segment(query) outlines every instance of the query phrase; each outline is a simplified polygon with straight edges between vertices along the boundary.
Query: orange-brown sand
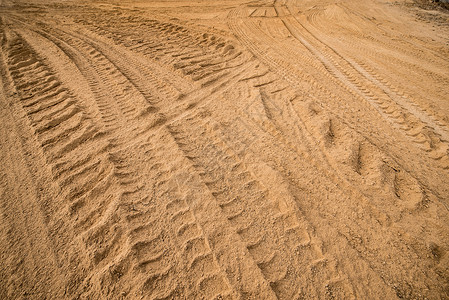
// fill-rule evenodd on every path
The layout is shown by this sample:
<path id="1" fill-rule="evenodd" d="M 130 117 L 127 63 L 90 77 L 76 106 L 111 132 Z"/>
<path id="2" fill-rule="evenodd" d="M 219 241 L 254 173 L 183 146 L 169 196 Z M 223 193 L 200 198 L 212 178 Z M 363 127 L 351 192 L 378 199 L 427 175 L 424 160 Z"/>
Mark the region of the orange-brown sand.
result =
<path id="1" fill-rule="evenodd" d="M 449 38 L 448 13 L 440 9 L 413 5 L 412 1 L 375 0 L 207 1 L 25 1 L 1 0 L 0 11 L 0 299 L 449 299 Z"/>

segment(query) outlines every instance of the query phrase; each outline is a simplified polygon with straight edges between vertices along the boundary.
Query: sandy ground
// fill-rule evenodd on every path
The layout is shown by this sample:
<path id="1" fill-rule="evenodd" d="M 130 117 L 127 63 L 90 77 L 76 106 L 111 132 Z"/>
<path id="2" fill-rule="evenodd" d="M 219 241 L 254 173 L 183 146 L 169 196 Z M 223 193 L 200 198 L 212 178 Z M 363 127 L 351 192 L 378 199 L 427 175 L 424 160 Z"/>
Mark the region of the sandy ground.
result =
<path id="1" fill-rule="evenodd" d="M 382 0 L 198 1 L 85 2 L 51 1 L 22 2 L 2 0 L 0 6 L 0 299 L 398 299 L 449 299 L 449 38 L 448 13 L 415 5 L 411 2 Z"/>

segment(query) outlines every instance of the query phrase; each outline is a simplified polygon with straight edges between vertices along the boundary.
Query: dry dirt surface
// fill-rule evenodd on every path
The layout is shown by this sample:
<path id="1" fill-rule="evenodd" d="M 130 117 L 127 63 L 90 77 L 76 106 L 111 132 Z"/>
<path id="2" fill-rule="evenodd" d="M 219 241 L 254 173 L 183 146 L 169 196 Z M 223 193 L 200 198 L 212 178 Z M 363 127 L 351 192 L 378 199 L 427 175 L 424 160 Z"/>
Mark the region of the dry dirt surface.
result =
<path id="1" fill-rule="evenodd" d="M 449 299 L 449 26 L 420 16 L 432 14 L 435 20 L 449 19 L 443 10 L 425 11 L 404 1 L 377 0 L 205 1 L 40 1 L 30 2 L 1 0 L 0 13 L 0 299 Z"/>

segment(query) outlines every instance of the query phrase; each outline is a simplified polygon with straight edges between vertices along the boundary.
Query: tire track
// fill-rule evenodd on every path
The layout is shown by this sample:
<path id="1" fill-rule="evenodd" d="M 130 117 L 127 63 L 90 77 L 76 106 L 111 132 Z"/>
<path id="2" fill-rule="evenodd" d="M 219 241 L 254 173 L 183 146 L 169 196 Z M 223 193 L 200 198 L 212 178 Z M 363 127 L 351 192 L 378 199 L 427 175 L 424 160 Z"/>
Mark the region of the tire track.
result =
<path id="1" fill-rule="evenodd" d="M 36 136 L 41 145 L 45 157 L 52 170 L 52 176 L 57 183 L 60 191 L 58 197 L 61 201 L 56 201 L 50 204 L 49 209 L 58 213 L 49 216 L 50 227 L 61 234 L 56 238 L 55 245 L 67 236 L 66 229 L 72 227 L 73 232 L 68 235 L 79 239 L 81 234 L 93 227 L 113 203 L 109 197 L 98 198 L 98 191 L 110 188 L 114 185 L 113 172 L 113 165 L 107 158 L 107 150 L 110 145 L 105 139 L 105 135 L 96 125 L 73 94 L 58 81 L 56 75 L 48 66 L 20 36 L 13 32 L 8 32 L 8 40 L 5 51 L 8 55 L 8 70 L 18 95 L 20 103 L 25 114 L 28 118 Z M 78 261 L 85 261 L 89 259 L 86 255 L 82 255 L 73 260 L 73 250 L 59 248 L 57 251 L 63 265 L 67 266 Z M 84 206 L 87 195 L 98 201 L 94 211 L 90 211 L 79 220 L 76 212 Z M 69 286 L 87 274 L 87 270 L 81 271 L 68 281 L 67 290 L 76 293 L 77 287 Z M 32 84 L 36 78 L 41 82 L 49 81 L 49 88 L 43 89 L 38 87 L 39 83 Z M 62 228 L 57 224 L 63 220 L 68 223 L 68 227 Z M 52 103 L 64 103 L 63 109 L 55 107 Z M 35 118 L 38 112 L 42 117 Z"/>
<path id="2" fill-rule="evenodd" d="M 315 80 L 304 74 L 295 72 L 284 62 L 278 59 L 275 59 L 268 55 L 271 51 L 264 46 L 252 43 L 250 38 L 242 29 L 247 24 L 246 19 L 243 26 L 237 23 L 239 19 L 238 14 L 238 10 L 231 11 L 228 19 L 230 28 L 234 31 L 239 38 L 240 41 L 262 61 L 268 65 L 270 69 L 282 76 L 289 84 L 298 89 L 298 91 L 306 97 L 311 97 L 321 99 L 338 99 L 336 96 L 329 92 L 320 85 L 316 84 Z M 425 182 L 428 187 L 433 185 L 425 180 L 426 179 L 421 178 L 420 179 Z M 438 195 L 439 191 L 434 187 L 429 188 Z M 341 121 L 349 125 L 347 121 L 338 116 Z M 378 112 L 381 116 L 385 114 L 379 108 Z M 282 71 L 288 69 L 293 71 L 289 73 Z M 354 108 L 346 108 L 350 111 Z M 304 83 L 308 83 L 310 85 L 305 85 Z M 348 104 L 342 103 L 343 106 Z M 296 76 L 292 76 L 293 72 Z M 357 95 L 352 92 L 355 97 Z M 310 90 L 313 86 L 313 91 Z M 378 131 L 376 135 L 380 134 Z M 410 169 L 408 171 L 412 173 Z"/>
<path id="3" fill-rule="evenodd" d="M 407 194 L 407 190 L 414 190 L 416 195 L 409 201 L 419 206 L 424 196 L 420 191 L 422 186 L 405 171 L 395 164 L 392 159 L 358 133 L 352 130 L 331 115 L 325 113 L 323 108 L 313 100 L 304 100 L 291 88 L 287 86 L 282 89 L 278 87 L 284 85 L 278 80 L 260 88 L 260 82 L 270 81 L 268 73 L 261 68 L 259 76 L 255 71 L 252 78 L 245 80 L 247 84 L 248 94 L 238 94 L 239 99 L 251 97 L 251 90 L 258 90 L 259 96 L 246 109 L 249 119 L 257 123 L 261 121 L 260 128 L 267 128 L 268 132 L 273 131 L 277 135 L 285 137 L 284 144 L 290 146 L 295 150 L 298 146 L 288 141 L 300 140 L 304 142 L 304 133 L 316 138 L 311 140 L 306 149 L 320 149 L 324 155 L 323 160 L 343 178 L 348 179 L 355 186 L 372 189 L 373 183 L 378 189 L 378 193 L 383 193 L 387 190 L 385 197 L 397 197 L 397 190 L 401 190 L 401 194 Z M 396 176 L 407 178 L 406 182 L 415 182 L 407 186 L 393 188 L 395 179 L 384 180 L 392 176 L 386 174 L 394 171 Z M 267 123 L 271 123 L 271 128 L 267 127 Z M 299 128 L 306 132 L 300 132 Z M 298 147 L 297 151 L 301 151 Z"/>
<path id="4" fill-rule="evenodd" d="M 440 150 L 445 148 L 444 144 L 440 146 L 441 143 L 436 136 L 442 136 L 439 134 L 434 135 L 427 133 L 426 135 L 420 134 L 420 138 L 414 139 L 418 146 L 419 146 L 428 152 L 428 151 L 432 151 L 432 155 L 430 157 L 434 158 L 441 159 L 441 153 L 445 153 Z M 386 114 L 380 108 L 378 111 L 387 118 L 393 118 L 397 122 L 395 127 L 403 130 L 406 120 L 410 125 L 412 121 L 408 119 L 404 120 L 403 114 L 398 113 L 403 107 L 396 107 L 391 113 L 391 105 L 385 104 L 385 101 L 380 99 L 376 97 L 375 99 L 378 103 L 382 103 L 382 107 L 388 108 Z M 374 96 L 371 92 L 373 89 L 370 83 L 371 89 L 369 89 L 362 87 L 361 83 L 355 79 L 355 87 L 359 88 L 360 86 L 366 95 L 362 96 L 368 96 L 372 98 Z M 329 69 L 324 71 L 327 73 L 328 71 L 337 76 L 331 69 Z M 417 126 L 413 124 L 413 128 L 405 127 L 408 131 Z M 381 87 L 382 89 L 381 93 L 385 93 L 385 87 Z M 416 113 L 422 116 L 422 110 Z M 444 162 L 441 167 L 446 168 Z M 408 108 L 416 110 L 417 109 L 411 108 L 409 104 Z M 393 89 L 388 89 L 391 93 Z M 428 119 L 428 117 L 424 116 L 424 119 Z M 415 135 L 415 132 L 410 134 Z M 395 93 L 395 97 L 401 97 L 397 96 Z M 353 80 L 354 76 L 351 75 Z M 411 136 L 408 133 L 407 136 Z M 432 120 L 429 121 L 433 122 Z"/>
<path id="5" fill-rule="evenodd" d="M 388 189 L 389 196 L 386 192 L 386 197 L 379 197 L 382 199 L 376 199 L 376 196 L 367 196 L 369 200 L 363 204 L 363 211 L 370 211 L 377 220 L 382 223 L 385 217 L 394 219 L 398 217 L 391 214 L 393 208 L 397 209 L 398 205 L 405 206 L 406 212 L 410 209 L 413 213 L 415 221 L 425 223 L 425 214 L 421 214 L 421 208 L 425 203 L 430 195 L 423 194 L 420 190 L 420 184 L 408 177 L 407 173 L 401 173 L 404 171 L 398 169 L 394 170 L 395 166 L 385 166 L 386 168 L 378 170 L 380 174 L 375 173 L 371 173 L 376 161 L 370 161 L 371 157 L 382 160 L 381 159 L 375 149 L 371 149 L 369 144 L 363 144 L 360 148 L 362 160 L 361 167 L 359 170 L 363 176 L 374 177 L 373 180 L 380 180 L 376 177 L 386 176 L 380 179 L 382 182 L 385 181 L 385 187 L 380 185 L 379 190 L 383 193 L 382 189 Z M 264 141 L 270 140 L 271 137 L 276 141 L 275 144 L 283 149 L 276 153 L 283 153 L 279 160 L 282 161 L 287 160 L 287 153 L 292 152 L 302 156 L 302 152 L 290 141 L 297 140 L 303 140 L 303 137 L 292 137 L 287 135 L 287 131 L 282 124 L 277 122 L 280 118 L 275 114 L 276 110 L 272 110 L 270 113 L 274 121 L 272 126 L 268 121 L 260 121 L 254 120 L 258 127 L 267 132 L 267 136 L 261 136 L 260 139 Z M 329 127 L 333 127 L 334 137 L 334 142 L 329 144 L 330 147 L 335 147 L 342 142 L 342 137 L 344 143 L 347 137 L 345 137 L 346 133 L 340 129 L 340 124 L 336 123 Z M 346 281 L 336 281 L 339 282 L 339 288 L 336 289 L 342 288 L 347 291 L 346 297 L 351 294 L 351 282 L 349 282 L 349 289 Z M 361 253 L 364 251 L 371 251 L 367 249 L 371 247 L 375 248 L 378 246 L 373 244 L 369 246 L 365 241 L 364 250 L 360 252 L 364 260 L 371 264 L 373 262 L 370 258 L 366 257 Z M 386 269 L 383 267 L 378 265 L 371 267 L 378 272 L 385 274 Z M 379 205 L 385 206 L 391 205 L 391 209 L 385 207 L 385 212 L 390 216 L 383 215 L 383 213 L 379 213 Z M 298 167 L 297 161 L 293 159 L 289 162 L 286 162 L 286 165 L 294 165 L 293 169 Z M 399 198 L 399 203 L 397 200 L 387 204 L 384 200 L 391 199 L 392 195 Z M 355 192 L 353 198 L 358 203 L 366 196 L 359 195 L 357 197 Z M 258 151 L 256 149 L 261 145 L 255 145 L 248 149 L 247 152 Z M 287 178 L 291 177 L 294 172 L 291 173 L 284 170 L 283 175 Z M 318 210 L 322 213 L 323 204 L 320 201 L 317 205 Z M 394 284 L 389 280 L 396 281 L 394 278 L 385 279 L 387 284 L 390 285 Z M 351 240 L 352 232 L 347 239 L 353 247 L 355 242 Z M 349 231 L 355 230 L 356 232 L 360 226 L 364 227 L 360 223 Z M 397 253 L 395 254 L 391 254 L 401 259 L 402 254 Z M 269 157 L 270 161 L 275 158 L 270 151 Z M 241 135 L 233 138 L 233 140 L 238 140 L 242 139 Z M 301 193 L 294 192 L 298 198 L 302 198 Z M 300 209 L 310 211 L 305 208 L 309 206 L 304 203 L 302 204 L 306 206 Z M 346 236 L 345 229 L 342 228 L 340 232 Z M 343 207 L 354 205 L 356 203 L 348 204 L 350 203 L 341 206 Z M 394 233 L 388 238 L 396 239 L 395 234 Z M 321 119 L 316 118 L 311 121 L 315 123 Z M 308 158 L 303 159 L 310 163 L 314 163 Z M 263 155 L 263 150 L 260 154 L 256 152 L 256 156 Z M 264 176 L 267 180 L 267 173 L 263 172 Z M 332 175 L 328 174 L 326 178 L 332 178 Z M 407 276 L 407 270 L 401 276 Z M 273 101 L 266 101 L 267 104 L 273 103 Z M 242 156 L 248 156 L 249 154 L 242 153 Z M 318 165 L 312 168 L 321 169 Z M 345 187 L 345 193 L 347 193 L 349 189 Z M 226 129 L 225 131 L 233 132 L 233 130 Z M 278 180 L 273 180 L 273 182 L 281 182 Z M 292 126 L 290 123 L 284 126 Z M 298 184 L 292 183 L 293 187 Z M 255 129 L 248 129 L 249 131 L 253 131 Z M 370 153 L 366 153 L 366 151 L 373 151 Z M 323 134 L 328 135 L 324 130 Z M 379 204 L 375 204 L 375 203 L 380 200 Z M 339 153 L 340 157 L 342 155 L 340 151 Z M 283 166 L 278 168 L 282 170 Z M 340 276 L 336 276 L 336 278 L 341 278 Z M 322 135 L 319 131 L 317 134 Z M 404 269 L 408 270 L 409 266 Z M 272 186 L 269 190 L 273 190 Z M 330 215 L 334 214 L 330 211 Z M 417 268 L 416 264 L 413 268 Z M 417 282 L 413 284 L 421 284 Z M 371 205 L 375 206 L 368 208 Z M 388 248 L 390 246 L 384 245 Z M 407 290 L 405 287 L 401 287 L 401 289 L 405 288 Z M 273 164 L 277 165 L 274 161 Z M 380 210 L 384 211 L 381 207 Z M 339 166 L 340 169 L 343 166 Z M 375 195 L 378 192 L 374 192 Z M 330 282 L 334 282 L 332 279 Z M 398 270 L 392 272 L 394 273 Z"/>
<path id="6" fill-rule="evenodd" d="M 106 23 L 103 14 L 99 14 L 90 17 L 95 20 L 95 25 L 91 25 L 94 32 L 100 32 L 126 47 L 134 47 L 132 50 L 144 53 L 151 58 L 158 60 L 161 52 L 171 58 L 164 59 L 164 63 L 182 71 L 183 75 L 188 75 L 193 81 L 197 81 L 203 86 L 208 85 L 214 78 L 217 74 L 225 70 L 241 66 L 246 58 L 242 53 L 236 50 L 234 45 L 230 44 L 221 38 L 209 33 L 196 33 L 191 28 L 187 28 L 174 24 L 156 20 L 147 20 L 139 17 L 131 22 L 125 17 L 119 17 L 118 20 L 113 19 Z M 144 24 L 142 32 L 138 38 L 135 32 L 130 32 L 127 28 L 127 24 L 134 24 L 141 21 Z M 140 45 L 138 49 L 135 46 L 136 43 L 140 44 L 145 43 L 150 43 L 150 45 Z M 82 24 L 94 24 L 89 19 Z M 184 49 L 189 49 L 179 53 L 179 48 Z M 167 48 L 176 50 L 167 52 Z"/>
<path id="7" fill-rule="evenodd" d="M 280 207 L 286 207 L 270 196 L 267 189 L 252 174 L 229 146 L 225 144 L 213 130 L 215 126 L 209 121 L 199 121 L 205 117 L 197 117 L 188 125 L 183 121 L 182 126 L 175 124 L 170 125 L 170 130 L 176 141 L 198 171 L 216 201 L 241 238 L 259 268 L 278 298 L 287 299 L 300 295 L 306 287 L 297 278 L 303 276 L 312 276 L 308 271 L 319 268 L 321 274 L 329 272 L 326 268 L 326 263 L 320 264 L 326 259 L 321 252 L 315 241 L 311 242 L 310 236 L 293 211 Z M 306 291 L 312 295 L 319 297 L 324 295 L 324 287 L 328 281 L 324 278 L 316 278 L 317 282 L 321 282 L 322 289 Z M 218 158 L 212 163 L 208 161 L 208 157 Z M 186 129 L 186 126 L 192 126 L 203 129 Z M 200 133 L 200 136 L 192 136 L 192 132 Z M 298 251 L 302 255 L 301 259 L 297 259 Z M 305 263 L 306 257 L 311 260 Z M 188 130 L 188 135 L 182 130 Z"/>
<path id="8" fill-rule="evenodd" d="M 356 103 L 366 97 L 389 97 L 382 105 L 399 97 L 407 104 L 407 97 L 388 82 L 382 81 L 373 69 L 359 61 L 345 58 L 316 38 L 302 37 L 308 44 L 300 49 L 281 19 L 290 21 L 293 33 L 297 25 L 291 14 L 284 14 L 275 6 L 253 3 L 250 7 L 232 8 L 227 22 L 242 46 L 223 31 L 165 16 L 161 13 L 146 18 L 139 9 L 125 10 L 121 7 L 100 5 L 96 8 L 63 5 L 31 7 L 19 6 L 5 13 L 8 28 L 1 38 L 7 77 L 12 83 L 11 98 L 34 134 L 33 149 L 48 162 L 48 169 L 37 173 L 55 191 L 42 209 L 46 215 L 59 266 L 63 272 L 64 295 L 78 298 L 223 299 L 277 299 L 382 297 L 430 297 L 444 292 L 445 267 L 447 260 L 444 238 L 443 197 L 437 198 L 420 179 L 441 173 L 426 173 L 434 164 L 427 165 L 426 151 L 438 161 L 446 149 L 438 140 L 441 136 L 427 124 L 416 124 L 429 113 L 413 106 L 406 108 L 415 112 L 400 123 L 402 132 L 410 123 L 411 140 L 430 139 L 432 144 L 410 152 L 411 164 L 419 163 L 419 171 L 410 172 L 397 162 L 401 146 L 394 147 L 390 156 L 388 143 L 396 138 L 402 143 L 406 140 L 374 118 L 380 114 L 400 122 L 397 111 L 405 111 L 401 105 L 380 107 L 377 111 L 368 105 Z M 366 116 L 375 123 L 360 129 L 354 126 L 358 108 L 363 108 Z M 395 135 L 384 142 L 377 140 L 391 133 Z M 68 80 L 78 80 L 81 88 L 74 87 Z M 279 35 L 288 40 L 285 45 L 276 40 Z M 75 72 L 63 70 L 68 62 Z M 446 189 L 428 185 L 444 194 Z M 249 13 L 257 16 L 257 22 L 248 18 Z M 32 277 L 24 285 L 34 284 Z"/>
<path id="9" fill-rule="evenodd" d="M 435 65 L 444 64 L 447 68 L 449 65 L 445 61 L 445 57 L 441 54 L 429 48 L 419 46 L 415 43 L 408 42 L 406 39 L 402 38 L 398 39 L 394 39 L 394 43 L 387 43 L 377 38 L 369 37 L 378 44 L 382 45 L 384 48 L 388 49 L 388 48 L 396 50 L 400 53 L 404 53 L 411 57 L 416 57 L 420 58 L 424 62 L 429 62 Z M 341 8 L 348 13 L 357 14 L 355 15 L 364 17 L 358 12 L 354 10 L 350 10 L 346 5 L 340 3 L 336 5 Z M 382 32 L 388 35 L 391 35 L 391 33 L 384 29 L 381 29 L 381 27 L 376 25 L 376 28 L 380 28 Z M 374 22 L 365 17 L 364 20 L 369 20 L 370 22 Z M 406 46 L 400 46 L 397 44 L 406 44 Z M 431 53 L 433 57 L 428 54 Z"/>
<path id="10" fill-rule="evenodd" d="M 227 279 L 223 275 L 220 270 L 204 236 L 192 235 L 195 227 L 198 232 L 198 226 L 190 222 L 179 224 L 172 218 L 163 227 L 170 228 L 172 223 L 179 225 L 174 232 L 173 243 L 179 243 L 178 250 L 173 252 L 173 248 L 157 248 L 164 243 L 160 239 L 135 241 L 137 231 L 123 236 L 122 232 L 126 226 L 120 223 L 114 224 L 112 220 L 117 219 L 116 210 L 123 206 L 126 202 L 141 198 L 135 195 L 142 193 L 136 181 L 145 182 L 145 178 L 128 178 L 127 173 L 142 173 L 130 171 L 132 164 L 121 164 L 132 158 L 117 158 L 118 154 L 115 149 L 121 149 L 120 154 L 128 151 L 123 151 L 130 142 L 117 144 L 114 138 L 110 138 L 111 148 L 108 152 L 108 159 L 114 163 L 114 181 L 118 181 L 119 184 L 127 187 L 126 191 L 120 193 L 119 197 L 111 197 L 108 186 L 101 190 L 107 193 L 110 203 L 105 210 L 97 209 L 93 211 L 85 204 L 85 200 L 94 196 L 89 194 L 74 204 L 71 209 L 73 215 L 86 215 L 77 224 L 86 246 L 95 267 L 99 272 L 101 278 L 105 278 L 114 282 L 119 282 L 124 273 L 133 270 L 146 270 L 152 275 L 148 276 L 141 276 L 142 285 L 141 289 L 143 293 L 148 293 L 157 298 L 169 298 L 175 295 L 183 295 L 183 288 L 174 284 L 178 281 L 179 273 L 188 282 L 190 282 L 184 273 L 176 267 L 162 268 L 157 267 L 164 265 L 164 259 L 171 261 L 174 257 L 178 257 L 175 261 L 187 261 L 192 274 L 198 273 L 200 280 L 193 283 L 198 286 L 197 292 L 208 298 L 215 296 L 228 296 L 233 294 L 232 290 L 219 291 L 226 285 Z M 56 38 L 51 39 L 64 47 L 65 52 L 74 58 L 76 53 L 74 49 L 78 49 L 82 46 L 75 46 L 71 48 Z M 126 241 L 128 236 L 129 249 L 134 255 L 134 260 L 121 253 L 126 252 L 117 245 Z M 98 275 L 90 275 L 84 280 L 95 283 L 102 279 L 93 279 Z M 205 274 L 202 270 L 206 266 L 212 265 L 215 271 Z M 96 167 L 99 163 L 94 163 L 85 168 L 80 174 L 86 173 L 91 169 Z M 107 291 L 90 290 L 86 295 L 97 295 Z M 124 264 L 130 260 L 135 261 L 132 268 L 125 268 Z M 183 204 L 174 215 L 183 209 L 187 209 L 185 201 L 177 204 Z M 253 288 L 248 293 L 261 294 Z M 144 237 L 146 231 L 142 230 L 139 236 Z M 94 224 L 90 221 L 95 219 L 100 220 Z M 110 277 L 108 273 L 113 272 L 114 276 Z M 173 194 L 169 199 L 177 198 Z M 163 235 L 165 242 L 168 236 Z M 82 61 L 78 54 L 77 60 Z M 100 187 L 95 193 L 101 192 Z M 81 67 L 81 73 L 86 74 Z M 116 264 L 117 259 L 122 263 Z"/>
<path id="11" fill-rule="evenodd" d="M 122 224 L 114 224 L 113 221 L 116 217 L 116 211 L 127 197 L 131 197 L 142 188 L 137 184 L 133 176 L 129 177 L 129 171 L 118 163 L 112 148 L 121 147 L 122 141 L 118 145 L 115 138 L 109 138 L 109 142 L 105 143 L 104 148 L 97 152 L 98 146 L 92 151 L 85 151 L 78 160 L 65 156 L 70 147 L 63 147 L 59 152 L 52 163 L 55 177 L 59 179 L 60 185 L 64 195 L 70 202 L 68 209 L 70 218 L 74 224 L 75 235 L 80 237 L 84 242 L 88 255 L 88 259 L 92 261 L 92 265 L 87 269 L 95 274 L 95 270 L 100 269 L 114 260 L 121 247 L 124 238 L 121 232 L 123 228 Z M 22 74 L 22 69 L 27 67 L 35 59 L 28 59 L 21 51 L 17 54 L 23 56 L 21 61 L 17 62 L 15 56 L 11 59 L 14 63 L 11 67 L 12 72 L 16 72 L 16 86 L 21 86 L 22 81 L 31 82 L 34 74 Z M 44 126 L 38 127 L 37 133 L 41 136 L 52 128 L 62 128 L 59 124 L 70 119 L 71 115 L 81 112 L 79 108 L 73 113 L 69 113 L 66 117 L 58 119 L 53 117 L 50 124 L 43 122 Z M 39 103 L 41 111 L 45 107 L 53 114 L 52 107 L 41 100 L 45 97 L 54 102 L 48 95 L 39 92 L 37 96 L 41 98 L 31 98 L 32 103 Z M 165 274 L 154 274 L 143 285 L 149 288 L 153 279 L 165 276 Z M 84 272 L 80 277 L 90 281 L 91 274 Z M 77 127 L 83 129 L 83 123 L 70 130 L 75 132 L 75 140 L 77 140 L 76 131 Z M 62 134 L 58 134 L 56 137 L 52 137 L 52 143 L 61 142 L 58 138 Z M 45 68 L 39 63 L 34 66 L 38 70 Z M 28 93 L 27 89 L 21 89 L 20 94 Z M 46 140 L 42 143 L 49 146 L 51 143 Z M 138 252 L 140 248 L 136 246 L 131 248 Z M 19 46 L 25 46 L 24 42 L 19 42 Z M 36 111 L 32 110 L 29 114 L 34 115 Z M 81 122 L 91 118 L 81 118 Z M 64 134 L 68 135 L 69 130 L 67 129 Z M 118 191 L 119 196 L 113 196 Z M 70 100 L 74 97 L 67 96 Z M 13 47 L 12 52 L 17 51 Z M 53 93 L 50 89 L 47 93 Z M 51 71 L 49 76 L 54 75 Z M 27 107 L 33 108 L 32 104 Z"/>
<path id="12" fill-rule="evenodd" d="M 350 86 L 356 90 L 361 91 L 363 96 L 379 110 L 400 129 L 408 131 L 412 130 L 412 133 L 406 133 L 406 136 L 411 137 L 415 143 L 422 144 L 423 132 L 420 139 L 414 139 L 415 134 L 413 129 L 417 128 L 406 124 L 409 117 L 404 120 L 404 115 L 409 114 L 420 120 L 423 124 L 422 127 L 425 127 L 435 132 L 434 139 L 440 138 L 440 143 L 449 140 L 449 133 L 446 128 L 439 125 L 435 119 L 431 117 L 415 104 L 404 98 L 398 95 L 379 81 L 371 76 L 360 66 L 349 60 L 345 59 L 332 48 L 320 40 L 304 27 L 297 27 L 288 21 L 287 17 L 281 17 L 285 25 L 294 36 L 323 62 L 324 66 L 328 66 L 330 73 L 343 81 L 348 78 L 351 83 Z M 325 52 L 319 52 L 316 47 L 308 42 L 313 40 L 323 45 L 332 52 L 332 56 Z M 429 151 L 433 151 L 432 146 L 429 141 L 424 150 Z M 311 37 L 308 41 L 299 36 L 309 36 Z M 360 82 L 361 77 L 371 83 L 366 83 Z M 296 33 L 296 29 L 300 30 L 303 28 L 302 34 Z M 443 164 L 442 168 L 447 169 L 449 167 Z M 282 11 L 281 15 L 285 16 L 287 14 Z M 374 96 L 373 92 L 379 95 L 378 97 Z M 277 7 L 278 11 L 283 8 Z M 296 22 L 300 21 L 293 17 Z M 335 59 L 340 60 L 337 63 Z"/>

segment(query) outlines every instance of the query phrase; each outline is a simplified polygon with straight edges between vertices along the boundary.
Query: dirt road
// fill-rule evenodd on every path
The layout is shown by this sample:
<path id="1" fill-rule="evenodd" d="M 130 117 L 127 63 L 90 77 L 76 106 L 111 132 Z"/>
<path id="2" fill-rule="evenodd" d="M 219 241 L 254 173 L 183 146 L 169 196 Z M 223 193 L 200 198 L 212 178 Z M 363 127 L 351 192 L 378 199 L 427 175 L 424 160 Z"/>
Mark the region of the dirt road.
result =
<path id="1" fill-rule="evenodd" d="M 448 16 L 440 10 L 425 11 L 408 3 L 385 0 L 311 1 L 153 1 L 132 2 L 2 1 L 0 7 L 1 50 L 0 139 L 0 299 L 9 299 L 379 299 L 449 299 L 449 27 L 442 20 Z"/>

